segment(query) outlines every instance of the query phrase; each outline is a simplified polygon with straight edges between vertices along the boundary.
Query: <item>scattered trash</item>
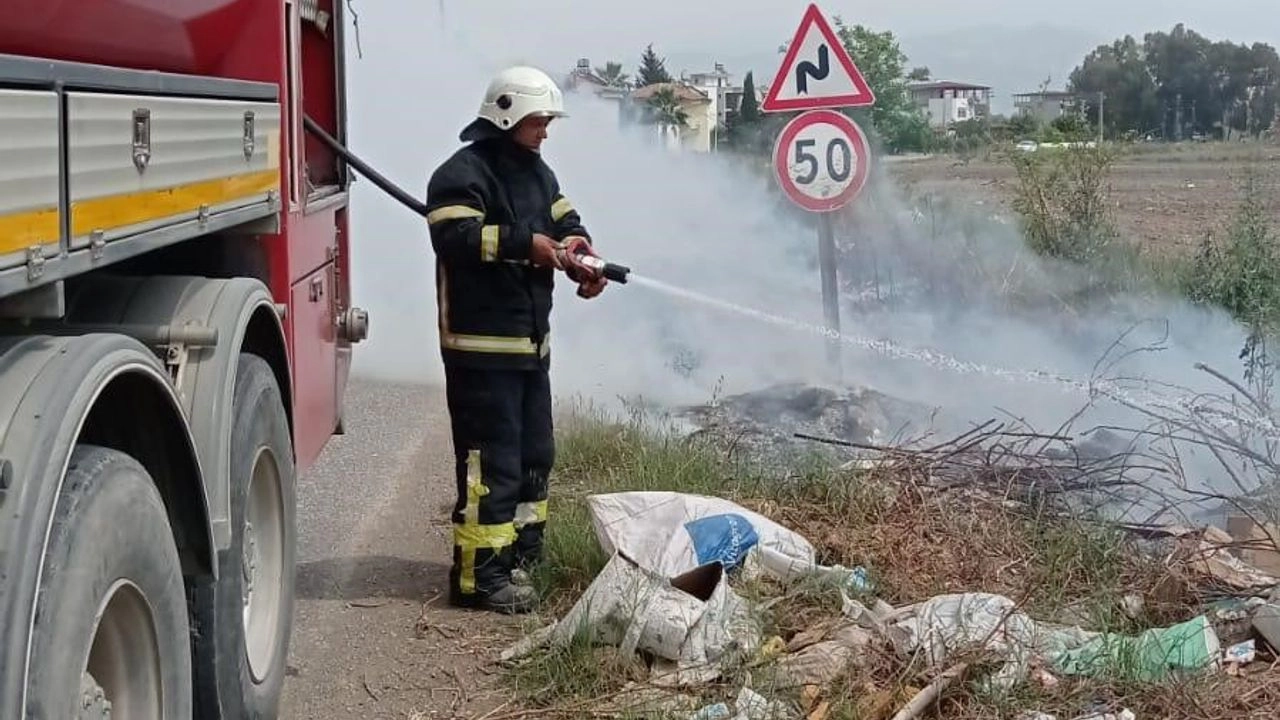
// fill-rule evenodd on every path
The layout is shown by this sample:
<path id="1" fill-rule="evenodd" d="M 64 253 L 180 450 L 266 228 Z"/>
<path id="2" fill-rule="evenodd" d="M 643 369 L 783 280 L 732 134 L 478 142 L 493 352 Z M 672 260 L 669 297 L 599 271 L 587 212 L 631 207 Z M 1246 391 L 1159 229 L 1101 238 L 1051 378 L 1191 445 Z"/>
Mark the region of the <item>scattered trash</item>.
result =
<path id="1" fill-rule="evenodd" d="M 1130 709 L 1122 709 L 1117 713 L 1108 712 L 1092 714 L 1073 719 L 1074 720 L 1136 720 L 1136 716 Z"/>
<path id="2" fill-rule="evenodd" d="M 1119 667 L 1143 680 L 1157 680 L 1177 670 L 1201 670 L 1216 666 L 1221 645 L 1205 615 L 1168 628 L 1151 629 L 1135 637 L 1039 623 L 1022 613 L 1009 598 L 993 594 L 970 593 L 943 595 L 900 611 L 892 626 L 905 633 L 897 650 L 904 656 L 919 651 L 933 667 L 945 667 L 955 652 L 980 646 L 1004 659 L 1004 664 L 987 681 L 1004 690 L 1028 677 L 1033 661 L 1043 661 L 1061 675 L 1098 675 Z"/>
<path id="3" fill-rule="evenodd" d="M 1280 536 L 1280 528 L 1272 523 L 1261 524 L 1254 518 L 1240 513 L 1230 513 L 1226 519 L 1226 531 L 1238 542 L 1245 543 L 1237 548 L 1237 552 L 1243 562 L 1269 575 L 1280 576 L 1280 553 L 1275 545 Z"/>
<path id="4" fill-rule="evenodd" d="M 791 715 L 790 710 L 785 704 L 778 701 L 771 701 L 763 696 L 748 688 L 744 687 L 740 690 L 735 702 L 737 713 L 733 720 L 783 720 Z"/>
<path id="5" fill-rule="evenodd" d="M 1253 662 L 1256 658 L 1256 648 L 1254 640 L 1249 640 L 1229 647 L 1224 653 L 1224 662 L 1236 664 L 1248 664 Z"/>
<path id="6" fill-rule="evenodd" d="M 708 705 L 698 710 L 688 720 L 783 720 L 794 715 L 785 704 L 770 700 L 748 688 L 744 687 L 739 691 L 734 704 L 735 713 L 723 702 Z"/>
<path id="7" fill-rule="evenodd" d="M 1114 670 L 1141 681 L 1157 681 L 1183 671 L 1201 671 L 1225 665 L 1234 674 L 1257 658 L 1256 641 L 1246 638 L 1253 628 L 1275 647 L 1280 639 L 1280 587 L 1273 598 L 1230 598 L 1210 605 L 1202 615 L 1182 623 L 1129 636 L 1036 621 L 1007 596 L 989 593 L 951 593 L 897 609 L 875 596 L 876 588 L 867 567 L 819 566 L 814 546 L 803 536 L 733 502 L 712 497 L 671 492 L 623 492 L 586 498 L 597 538 L 611 559 L 566 615 L 505 650 L 502 660 L 516 660 L 543 646 L 565 646 L 576 640 L 617 647 L 623 655 L 641 655 L 650 662 L 644 701 L 696 720 L 778 720 L 797 717 L 795 707 L 755 692 L 749 678 L 732 702 L 717 702 L 695 709 L 701 701 L 677 691 L 739 676 L 731 671 L 770 665 L 772 687 L 799 691 L 800 716 L 808 720 L 829 720 L 834 710 L 824 690 L 885 648 L 903 657 L 919 656 L 931 669 L 928 685 L 887 690 L 867 684 L 857 699 L 857 716 L 869 720 L 916 720 L 933 707 L 952 684 L 968 679 L 970 652 L 981 649 L 994 660 L 994 671 L 982 675 L 979 682 L 1005 691 L 1026 680 L 1048 690 L 1059 686 L 1062 676 L 1098 676 Z M 730 577 L 752 578 L 762 573 L 787 583 L 814 576 L 831 583 L 841 600 L 841 612 L 790 636 L 764 636 L 750 604 L 730 588 Z M 1211 528 L 1193 531 L 1171 527 L 1165 536 L 1177 543 L 1176 561 L 1237 591 L 1257 589 L 1274 580 L 1226 551 L 1227 535 Z M 1119 608 L 1131 619 L 1141 618 L 1153 596 L 1134 592 L 1119 598 Z M 1137 720 L 1132 711 L 1102 708 L 1074 720 Z M 1017 720 L 1055 720 L 1053 715 L 1028 710 Z"/>
<path id="8" fill-rule="evenodd" d="M 1210 604 L 1205 611 L 1221 641 L 1225 644 L 1236 644 L 1249 638 L 1252 633 L 1253 620 L 1259 607 L 1266 602 L 1260 598 L 1227 598 Z"/>
<path id="9" fill-rule="evenodd" d="M 838 629 L 830 640 L 824 640 L 804 647 L 780 659 L 776 666 L 779 682 L 786 686 L 825 686 L 846 672 L 850 664 L 857 660 L 876 639 L 872 633 L 854 624 L 847 624 Z"/>
<path id="10" fill-rule="evenodd" d="M 1135 637 L 1106 633 L 1096 635 L 1085 643 L 1054 658 L 1054 665 L 1062 673 L 1076 675 L 1096 675 L 1118 668 L 1142 681 L 1153 681 L 1165 678 L 1173 671 L 1197 671 L 1216 667 L 1221 650 L 1220 642 L 1207 617 L 1202 615 L 1189 621 L 1166 628 L 1148 630 Z"/>
<path id="11" fill-rule="evenodd" d="M 718 662 L 730 655 L 751 655 L 759 644 L 759 631 L 751 619 L 746 604 L 728 586 L 720 563 L 705 564 L 671 579 L 646 570 L 622 552 L 617 552 L 577 603 L 559 623 L 518 643 L 503 654 L 504 660 L 515 660 L 545 644 L 565 646 L 585 634 L 593 644 L 617 645 L 625 655 L 641 651 L 675 663 L 675 675 L 666 677 L 668 683 L 706 682 L 719 674 Z"/>
<path id="12" fill-rule="evenodd" d="M 1052 657 L 1090 638 L 1092 634 L 1067 628 L 1049 632 L 1016 608 L 1015 603 L 1007 597 L 983 593 L 942 595 L 901 610 L 894 616 L 892 626 L 903 633 L 896 649 L 903 656 L 920 651 L 932 667 L 946 667 L 953 653 L 979 645 L 1005 659 L 1004 665 L 988 679 L 995 685 L 1006 689 L 1027 677 L 1032 659 L 1036 657 Z"/>
<path id="13" fill-rule="evenodd" d="M 1231 554 L 1227 549 L 1236 542 L 1231 535 L 1215 527 L 1208 527 L 1198 530 L 1179 529 L 1174 533 L 1179 540 L 1178 554 L 1185 565 L 1194 571 L 1217 580 L 1230 587 L 1240 590 L 1251 590 L 1261 588 L 1270 588 L 1280 585 L 1280 579 L 1266 574 Z"/>
<path id="14" fill-rule="evenodd" d="M 1261 603 L 1253 612 L 1251 623 L 1253 628 L 1262 636 L 1273 649 L 1280 650 L 1280 602 L 1271 601 Z"/>
<path id="15" fill-rule="evenodd" d="M 720 702 L 702 708 L 690 716 L 690 720 L 728 720 L 732 718 L 732 714 L 726 703 Z"/>

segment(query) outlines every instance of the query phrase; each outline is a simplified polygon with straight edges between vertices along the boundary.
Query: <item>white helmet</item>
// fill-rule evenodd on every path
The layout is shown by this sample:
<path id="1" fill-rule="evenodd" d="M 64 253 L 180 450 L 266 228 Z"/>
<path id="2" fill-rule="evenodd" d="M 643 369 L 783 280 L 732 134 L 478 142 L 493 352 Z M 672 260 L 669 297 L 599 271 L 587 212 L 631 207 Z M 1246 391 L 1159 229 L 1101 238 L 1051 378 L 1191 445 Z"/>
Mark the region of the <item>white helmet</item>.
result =
<path id="1" fill-rule="evenodd" d="M 545 73 L 535 68 L 524 66 L 518 66 L 504 69 L 491 81 L 477 115 L 504 130 L 509 130 L 527 116 L 553 117 L 565 117 L 563 94 L 552 79 Z"/>

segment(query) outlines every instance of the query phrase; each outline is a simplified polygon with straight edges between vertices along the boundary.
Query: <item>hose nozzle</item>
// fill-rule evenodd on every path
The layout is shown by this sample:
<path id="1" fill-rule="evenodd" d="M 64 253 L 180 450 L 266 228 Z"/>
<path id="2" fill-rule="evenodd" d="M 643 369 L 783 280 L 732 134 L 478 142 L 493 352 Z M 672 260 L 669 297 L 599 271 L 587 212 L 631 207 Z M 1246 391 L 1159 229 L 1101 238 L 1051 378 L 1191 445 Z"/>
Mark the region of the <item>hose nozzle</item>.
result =
<path id="1" fill-rule="evenodd" d="M 578 262 L 602 273 L 605 278 L 614 282 L 625 284 L 631 271 L 628 267 L 607 261 L 595 256 L 587 254 L 584 248 L 577 252 Z"/>

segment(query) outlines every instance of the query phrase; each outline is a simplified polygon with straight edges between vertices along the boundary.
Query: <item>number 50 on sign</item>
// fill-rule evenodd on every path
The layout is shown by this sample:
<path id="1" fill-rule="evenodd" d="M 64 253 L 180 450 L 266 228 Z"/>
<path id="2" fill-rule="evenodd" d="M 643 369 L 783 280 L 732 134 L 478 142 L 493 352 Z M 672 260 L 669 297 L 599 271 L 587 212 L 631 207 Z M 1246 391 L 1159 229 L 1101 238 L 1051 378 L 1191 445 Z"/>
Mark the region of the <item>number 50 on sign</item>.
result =
<path id="1" fill-rule="evenodd" d="M 829 110 L 817 110 L 802 114 L 788 123 L 778 137 L 774 151 L 774 164 L 777 178 L 783 190 L 794 203 L 811 212 L 829 212 L 839 209 L 857 197 L 867 182 L 870 159 L 869 147 L 865 135 L 856 123 L 843 114 Z"/>

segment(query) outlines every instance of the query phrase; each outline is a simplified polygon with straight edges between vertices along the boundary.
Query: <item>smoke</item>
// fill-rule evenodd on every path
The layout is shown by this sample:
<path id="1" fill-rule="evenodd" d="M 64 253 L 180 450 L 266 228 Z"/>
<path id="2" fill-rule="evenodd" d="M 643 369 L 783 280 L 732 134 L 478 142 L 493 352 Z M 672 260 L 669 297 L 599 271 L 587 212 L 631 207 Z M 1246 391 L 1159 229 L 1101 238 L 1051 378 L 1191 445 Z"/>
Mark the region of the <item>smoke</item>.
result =
<path id="1" fill-rule="evenodd" d="M 923 208 L 911 204 L 880 170 L 868 185 L 868 200 L 840 236 L 854 259 L 840 269 L 844 278 L 873 278 L 852 291 L 894 296 L 895 303 L 846 303 L 842 313 L 845 334 L 940 351 L 971 364 L 1014 370 L 1040 370 L 1085 381 L 1105 368 L 1107 376 L 1136 378 L 1208 392 L 1222 392 L 1223 386 L 1193 366 L 1201 361 L 1237 377 L 1245 332 L 1224 314 L 1166 297 L 1120 297 L 1092 310 L 1058 300 L 1089 293 L 1089 279 L 1078 270 L 1030 255 L 1012 225 L 974 208 Z M 544 152 L 605 258 L 630 266 L 636 273 L 769 313 L 815 324 L 822 322 L 816 231 L 782 207 L 763 177 L 726 158 L 666 152 L 640 133 L 620 128 L 615 105 L 572 92 L 567 98 L 572 117 L 552 124 Z M 563 280 L 557 290 L 552 322 L 553 384 L 559 396 L 580 395 L 610 407 L 627 398 L 665 406 L 705 402 L 717 393 L 732 394 L 790 380 L 822 384 L 828 379 L 823 339 L 659 294 L 639 285 L 612 285 L 597 300 L 582 301 Z M 413 7 L 361 16 L 363 59 L 350 60 L 352 149 L 415 194 L 423 194 L 429 173 L 458 147 L 457 133 L 472 117 L 490 75 L 505 64 L 540 60 L 508 53 L 488 35 L 440 35 L 435 8 Z M 355 352 L 355 371 L 362 376 L 422 382 L 440 381 L 432 252 L 424 223 L 367 182 L 357 184 L 353 200 L 353 300 L 371 311 L 371 335 Z M 990 418 L 1018 418 L 1041 430 L 1054 430 L 1089 402 L 1079 387 L 1015 382 L 977 372 L 959 374 L 848 347 L 843 350 L 843 379 L 940 410 L 958 427 Z M 1077 424 L 1140 426 L 1143 418 L 1116 403 L 1100 402 Z M 396 27 L 428 28 L 421 43 L 386 42 Z M 1020 303 L 1004 302 L 1016 284 Z M 1208 475 L 1209 462 L 1191 459 Z M 563 69 L 541 65 L 556 77 Z"/>

